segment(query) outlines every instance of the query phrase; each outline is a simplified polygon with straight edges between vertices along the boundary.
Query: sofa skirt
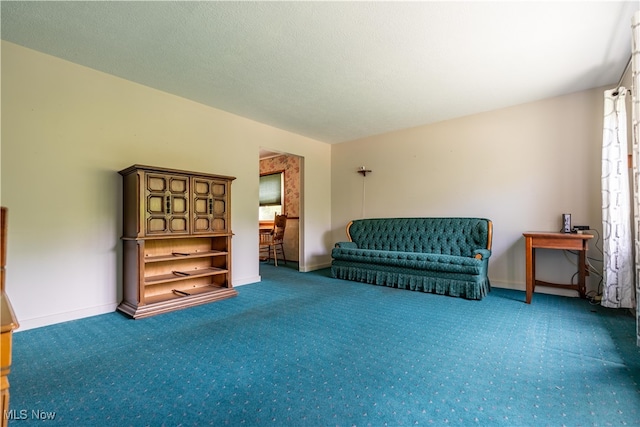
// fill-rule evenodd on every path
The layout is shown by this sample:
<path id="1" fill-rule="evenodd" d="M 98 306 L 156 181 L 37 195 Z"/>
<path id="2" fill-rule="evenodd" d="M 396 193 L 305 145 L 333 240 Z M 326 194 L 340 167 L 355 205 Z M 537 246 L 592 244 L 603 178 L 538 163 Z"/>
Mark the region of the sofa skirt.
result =
<path id="1" fill-rule="evenodd" d="M 331 268 L 332 273 L 335 278 L 397 288 L 476 300 L 480 300 L 490 292 L 490 280 L 485 276 L 473 276 L 461 274 L 444 274 L 425 271 L 413 270 L 374 265 L 363 265 L 356 263 L 343 263 L 334 261 Z"/>

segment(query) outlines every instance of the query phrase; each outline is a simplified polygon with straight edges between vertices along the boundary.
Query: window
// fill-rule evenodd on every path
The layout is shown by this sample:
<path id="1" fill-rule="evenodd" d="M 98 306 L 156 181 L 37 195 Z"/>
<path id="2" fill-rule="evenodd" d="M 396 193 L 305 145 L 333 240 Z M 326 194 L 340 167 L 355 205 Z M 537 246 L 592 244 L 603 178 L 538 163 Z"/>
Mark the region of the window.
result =
<path id="1" fill-rule="evenodd" d="M 279 172 L 262 175 L 260 176 L 259 193 L 259 221 L 272 221 L 276 214 L 281 214 L 284 210 L 284 199 L 283 195 L 284 189 L 284 172 Z"/>

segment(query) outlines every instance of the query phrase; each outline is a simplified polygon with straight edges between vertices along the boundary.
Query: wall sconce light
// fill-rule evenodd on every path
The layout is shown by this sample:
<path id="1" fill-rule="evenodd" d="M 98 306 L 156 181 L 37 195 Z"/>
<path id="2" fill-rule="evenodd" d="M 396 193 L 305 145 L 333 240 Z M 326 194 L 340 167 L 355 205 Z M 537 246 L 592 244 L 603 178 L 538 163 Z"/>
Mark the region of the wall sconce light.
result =
<path id="1" fill-rule="evenodd" d="M 359 173 L 363 175 L 363 177 L 366 177 L 366 174 L 372 172 L 372 170 L 367 170 L 365 166 L 361 166 L 357 171 Z"/>

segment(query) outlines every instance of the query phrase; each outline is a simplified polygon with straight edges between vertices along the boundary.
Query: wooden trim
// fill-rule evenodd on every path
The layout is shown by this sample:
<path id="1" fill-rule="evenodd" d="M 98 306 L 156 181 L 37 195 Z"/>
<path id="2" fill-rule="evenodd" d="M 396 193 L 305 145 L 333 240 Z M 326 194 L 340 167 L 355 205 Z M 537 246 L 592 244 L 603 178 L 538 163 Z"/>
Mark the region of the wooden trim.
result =
<path id="1" fill-rule="evenodd" d="M 182 174 L 194 175 L 194 176 L 214 178 L 233 181 L 237 177 L 230 176 L 199 172 L 186 171 L 184 170 L 167 168 L 150 166 L 136 164 L 129 167 L 118 172 L 119 174 L 123 175 L 123 176 L 138 170 L 143 170 L 147 172 L 161 173 Z"/>
<path id="2" fill-rule="evenodd" d="M 631 169 L 633 168 L 633 158 L 632 154 L 628 154 L 628 168 Z"/>
<path id="3" fill-rule="evenodd" d="M 5 284 L 5 273 L 7 241 L 7 217 L 8 211 L 6 207 L 0 207 L 0 246 L 0 290 L 4 292 Z"/>
<path id="4" fill-rule="evenodd" d="M 12 331 L 19 327 L 14 311 L 4 289 L 6 256 L 7 242 L 7 237 L 8 233 L 7 208 L 1 206 L 0 211 L 0 226 L 1 230 L 0 237 L 0 256 L 2 271 L 2 288 L 0 291 L 0 417 L 0 426 L 5 427 L 8 425 L 9 401 L 10 393 L 8 376 L 10 372 L 12 356 Z"/>
<path id="5" fill-rule="evenodd" d="M 19 324 L 16 316 L 8 297 L 5 292 L 0 292 L 0 311 L 1 315 L 0 324 L 0 332 L 4 334 L 4 333 L 9 332 L 19 327 Z"/>
<path id="6" fill-rule="evenodd" d="M 353 221 L 351 221 L 347 224 L 346 229 L 346 234 L 348 238 L 349 241 L 352 242 L 352 238 L 349 231 L 350 228 L 353 223 Z"/>
<path id="7" fill-rule="evenodd" d="M 287 176 L 283 174 L 287 171 L 283 169 L 277 169 L 279 170 L 275 170 L 267 172 L 260 173 L 259 177 L 265 176 L 278 174 L 282 174 L 284 175 L 282 176 Z"/>

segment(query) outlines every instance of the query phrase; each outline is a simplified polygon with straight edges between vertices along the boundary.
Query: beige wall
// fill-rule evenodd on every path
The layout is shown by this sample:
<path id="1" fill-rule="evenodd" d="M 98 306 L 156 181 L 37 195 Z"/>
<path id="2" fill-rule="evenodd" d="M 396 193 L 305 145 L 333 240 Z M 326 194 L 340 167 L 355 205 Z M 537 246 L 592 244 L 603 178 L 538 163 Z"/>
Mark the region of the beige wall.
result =
<path id="1" fill-rule="evenodd" d="M 601 154 L 603 90 L 598 89 L 458 119 L 335 145 L 332 150 L 332 219 L 334 240 L 345 240 L 344 228 L 348 221 L 362 216 L 363 179 L 365 186 L 365 217 L 417 216 L 465 216 L 490 218 L 494 224 L 493 254 L 490 263 L 490 277 L 494 286 L 524 289 L 525 271 L 523 231 L 558 231 L 561 226 L 561 213 L 571 213 L 574 225 L 588 225 L 601 230 L 600 158 Z M 575 268 L 560 251 L 540 250 L 538 260 L 538 278 L 549 282 L 570 283 Z M 364 178 L 355 171 L 362 164 L 373 171 Z M 596 286 L 598 281 L 592 277 L 590 287 Z M 602 259 L 595 249 L 590 255 Z"/>
<path id="2" fill-rule="evenodd" d="M 10 209 L 7 289 L 24 329 L 111 311 L 121 298 L 120 259 L 121 207 L 119 170 L 136 163 L 237 176 L 232 188 L 233 276 L 234 285 L 258 281 L 257 207 L 260 145 L 302 157 L 300 218 L 301 270 L 306 271 L 328 266 L 332 243 L 344 239 L 344 227 L 349 220 L 362 216 L 363 184 L 365 184 L 365 217 L 413 216 L 482 216 L 494 220 L 494 241 L 490 272 L 493 285 L 524 289 L 524 245 L 521 233 L 528 230 L 558 230 L 562 212 L 572 213 L 573 224 L 587 224 L 600 230 L 600 148 L 602 129 L 602 89 L 594 90 L 331 146 L 8 43 L 2 42 L 2 112 L 1 203 Z M 539 279 L 550 281 L 570 281 L 574 266 L 559 252 L 541 251 L 539 257 Z M 374 171 L 365 178 L 355 172 L 362 164 Z M 598 283 L 592 276 L 590 288 Z M 595 249 L 590 255 L 600 258 Z"/>
<path id="3" fill-rule="evenodd" d="M 121 243 L 121 179 L 117 171 L 136 163 L 237 176 L 232 186 L 233 284 L 238 285 L 259 281 L 258 248 L 258 218 L 259 146 L 265 146 L 304 157 L 303 196 L 301 204 L 302 271 L 328 266 L 330 242 L 326 232 L 331 228 L 330 207 L 331 145 L 271 127 L 6 42 L 2 42 L 2 130 L 1 203 L 10 209 L 7 290 L 23 329 L 112 311 L 121 299 Z"/>

